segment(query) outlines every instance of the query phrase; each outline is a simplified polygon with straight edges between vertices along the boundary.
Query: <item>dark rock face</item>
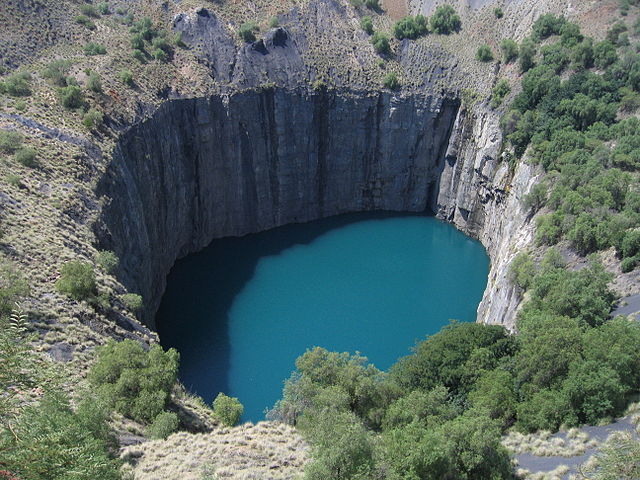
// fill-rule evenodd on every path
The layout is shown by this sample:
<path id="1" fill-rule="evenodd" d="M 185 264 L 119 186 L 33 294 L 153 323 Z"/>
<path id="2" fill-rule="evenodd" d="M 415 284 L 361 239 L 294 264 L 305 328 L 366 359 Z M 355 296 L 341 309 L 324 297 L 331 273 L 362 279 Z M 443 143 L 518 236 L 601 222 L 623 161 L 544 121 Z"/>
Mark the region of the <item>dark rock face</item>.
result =
<path id="1" fill-rule="evenodd" d="M 369 94 L 350 92 L 268 89 L 235 94 L 231 96 L 171 101 L 166 103 L 150 118 L 134 126 L 122 136 L 108 171 L 98 185 L 98 194 L 108 197 L 96 232 L 102 247 L 114 250 L 121 260 L 120 277 L 129 289 L 142 294 L 147 307 L 145 321 L 151 325 L 164 288 L 166 275 L 176 259 L 206 246 L 212 239 L 261 231 L 289 223 L 308 221 L 341 213 L 372 210 L 423 211 L 434 204 L 449 138 L 459 107 L 458 101 L 426 96 L 395 97 L 389 93 Z"/>

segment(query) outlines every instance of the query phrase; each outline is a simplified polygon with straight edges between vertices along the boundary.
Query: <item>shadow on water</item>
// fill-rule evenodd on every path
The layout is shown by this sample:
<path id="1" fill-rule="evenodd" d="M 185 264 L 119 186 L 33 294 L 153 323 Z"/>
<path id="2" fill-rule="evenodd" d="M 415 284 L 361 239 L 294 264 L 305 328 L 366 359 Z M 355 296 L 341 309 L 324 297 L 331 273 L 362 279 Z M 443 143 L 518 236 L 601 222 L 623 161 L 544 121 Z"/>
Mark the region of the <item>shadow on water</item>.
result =
<path id="1" fill-rule="evenodd" d="M 230 392 L 231 349 L 229 331 L 229 313 L 235 298 L 252 277 L 259 259 L 266 256 L 276 255 L 291 246 L 308 244 L 328 231 L 361 221 L 410 216 L 427 216 L 427 214 L 410 214 L 387 212 L 373 212 L 341 215 L 309 223 L 288 225 L 265 232 L 239 237 L 233 237 L 215 240 L 202 251 L 188 256 L 176 262 L 167 279 L 167 288 L 156 316 L 156 324 L 163 348 L 177 348 L 181 356 L 180 379 L 187 389 L 203 397 L 209 404 L 219 392 Z M 206 382 L 201 381 L 204 371 L 208 377 Z M 207 372 L 211 365 L 216 365 L 216 370 Z M 203 264 L 210 268 L 197 268 Z"/>

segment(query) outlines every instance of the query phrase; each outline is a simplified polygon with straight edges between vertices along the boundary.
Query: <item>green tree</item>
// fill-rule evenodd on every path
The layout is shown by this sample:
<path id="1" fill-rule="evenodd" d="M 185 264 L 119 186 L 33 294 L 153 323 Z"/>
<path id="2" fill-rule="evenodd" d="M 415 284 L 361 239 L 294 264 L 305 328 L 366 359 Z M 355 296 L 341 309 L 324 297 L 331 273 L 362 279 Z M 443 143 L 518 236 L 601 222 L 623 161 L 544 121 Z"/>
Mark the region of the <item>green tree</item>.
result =
<path id="1" fill-rule="evenodd" d="M 259 31 L 259 26 L 254 22 L 250 21 L 242 24 L 239 28 L 238 33 L 241 38 L 244 42 L 255 42 L 256 38 L 255 34 Z"/>
<path id="2" fill-rule="evenodd" d="M 89 380 L 101 397 L 105 399 L 112 408 L 126 416 L 140 422 L 150 422 L 157 417 L 169 402 L 171 391 L 176 381 L 179 361 L 179 355 L 173 348 L 165 352 L 159 345 L 154 345 L 147 351 L 136 341 L 127 339 L 121 342 L 110 341 L 97 349 L 97 360 L 91 368 L 88 376 Z"/>
<path id="3" fill-rule="evenodd" d="M 93 298 L 97 293 L 97 288 L 95 274 L 92 266 L 89 262 L 71 261 L 64 264 L 60 273 L 60 277 L 56 283 L 56 287 L 59 292 L 67 295 L 77 300 L 87 300 Z"/>
<path id="4" fill-rule="evenodd" d="M 520 252 L 515 257 L 511 263 L 509 270 L 510 279 L 525 291 L 532 285 L 536 272 L 535 264 L 531 255 L 527 252 Z"/>
<path id="5" fill-rule="evenodd" d="M 475 408 L 487 413 L 489 417 L 500 421 L 503 428 L 509 427 L 513 422 L 516 414 L 517 400 L 515 388 L 515 381 L 511 373 L 500 369 L 487 371 L 480 376 L 469 395 L 469 403 Z"/>
<path id="6" fill-rule="evenodd" d="M 372 35 L 374 32 L 374 28 L 372 20 L 370 16 L 364 16 L 363 18 L 362 16 L 360 23 L 361 27 L 367 34 Z"/>
<path id="7" fill-rule="evenodd" d="M 521 72 L 526 72 L 532 68 L 535 64 L 534 60 L 536 53 L 536 45 L 531 39 L 527 38 L 522 41 L 519 48 L 519 64 Z"/>
<path id="8" fill-rule="evenodd" d="M 213 411 L 216 418 L 226 426 L 233 426 L 238 423 L 243 413 L 244 409 L 242 405 L 238 399 L 234 397 L 230 397 L 221 392 L 220 392 L 213 402 Z"/>
<path id="9" fill-rule="evenodd" d="M 68 85 L 70 86 L 59 88 L 59 99 L 62 106 L 68 109 L 76 109 L 84 106 L 84 97 L 81 90 L 79 86 L 73 85 Z"/>
<path id="10" fill-rule="evenodd" d="M 490 62 L 494 60 L 493 52 L 492 52 L 491 48 L 487 45 L 481 45 L 478 49 L 476 53 L 476 58 L 478 61 L 485 62 Z"/>
<path id="11" fill-rule="evenodd" d="M 400 86 L 400 82 L 395 72 L 388 72 L 383 79 L 383 83 L 384 87 L 389 89 L 392 90 L 397 90 Z"/>
<path id="12" fill-rule="evenodd" d="M 501 43 L 501 50 L 503 55 L 503 59 L 505 63 L 511 63 L 517 59 L 519 54 L 518 44 L 514 40 L 510 39 L 504 39 Z"/>
<path id="13" fill-rule="evenodd" d="M 145 432 L 147 436 L 153 439 L 165 439 L 179 428 L 179 420 L 177 414 L 173 412 L 161 412 L 153 421 L 151 425 L 148 426 Z"/>
<path id="14" fill-rule="evenodd" d="M 20 478 L 27 478 L 37 480 L 55 480 L 59 479 L 90 480 L 98 478 L 106 480 L 120 480 L 119 462 L 110 458 L 108 451 L 112 443 L 106 422 L 108 412 L 97 398 L 85 398 L 74 413 L 67 397 L 62 393 L 48 392 L 37 405 L 27 406 L 12 429 L 15 435 L 8 434 L 0 436 L 0 449 L 3 453 L 3 466 Z"/>
<path id="15" fill-rule="evenodd" d="M 459 31 L 461 27 L 461 21 L 459 16 L 451 5 L 439 5 L 436 9 L 433 15 L 431 16 L 430 21 L 431 30 L 438 34 L 448 34 Z"/>
<path id="16" fill-rule="evenodd" d="M 380 54 L 386 54 L 390 53 L 390 48 L 389 37 L 385 34 L 381 32 L 375 32 L 371 38 L 371 42 L 373 45 L 376 52 Z"/>

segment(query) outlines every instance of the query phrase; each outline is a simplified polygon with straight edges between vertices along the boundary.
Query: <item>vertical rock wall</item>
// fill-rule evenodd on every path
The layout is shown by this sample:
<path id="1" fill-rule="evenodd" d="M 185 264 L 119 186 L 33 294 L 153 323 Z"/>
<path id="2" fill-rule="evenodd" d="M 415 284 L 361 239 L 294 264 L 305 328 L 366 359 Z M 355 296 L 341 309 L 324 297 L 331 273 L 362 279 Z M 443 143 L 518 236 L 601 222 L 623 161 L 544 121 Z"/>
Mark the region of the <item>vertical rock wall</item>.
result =
<path id="1" fill-rule="evenodd" d="M 142 293 L 147 308 L 145 321 L 151 325 L 165 285 L 165 278 L 175 259 L 205 247 L 214 238 L 252 233 L 295 222 L 302 222 L 347 212 L 382 210 L 415 212 L 426 210 L 437 196 L 436 189 L 450 135 L 460 105 L 456 101 L 428 96 L 397 97 L 387 93 L 371 94 L 348 92 L 268 89 L 235 94 L 231 96 L 172 101 L 165 104 L 150 118 L 134 126 L 122 136 L 109 169 L 98 186 L 98 194 L 105 196 L 102 221 L 97 232 L 102 247 L 114 250 L 121 259 L 120 277 L 130 290 Z"/>

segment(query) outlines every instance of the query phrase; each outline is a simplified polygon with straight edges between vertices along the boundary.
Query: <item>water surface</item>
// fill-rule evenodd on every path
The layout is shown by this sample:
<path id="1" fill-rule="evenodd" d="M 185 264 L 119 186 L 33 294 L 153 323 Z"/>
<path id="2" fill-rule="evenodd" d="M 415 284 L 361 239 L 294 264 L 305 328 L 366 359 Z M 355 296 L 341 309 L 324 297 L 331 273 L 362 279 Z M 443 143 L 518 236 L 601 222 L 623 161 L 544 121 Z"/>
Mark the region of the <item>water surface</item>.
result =
<path id="1" fill-rule="evenodd" d="M 255 235 L 217 240 L 204 250 L 178 261 L 168 277 L 167 289 L 157 316 L 157 326 L 163 346 L 177 348 L 181 355 L 180 379 L 189 389 L 209 402 L 221 391 L 239 398 L 245 407 L 244 420 L 258 421 L 280 396 L 283 382 L 295 367 L 295 359 L 307 349 L 317 345 L 336 351 L 360 352 L 379 368 L 386 369 L 426 335 L 435 333 L 451 319 L 473 321 L 487 280 L 488 258 L 482 246 L 446 224 L 431 217 L 378 214 L 354 214 L 298 225 L 291 225 Z"/>

